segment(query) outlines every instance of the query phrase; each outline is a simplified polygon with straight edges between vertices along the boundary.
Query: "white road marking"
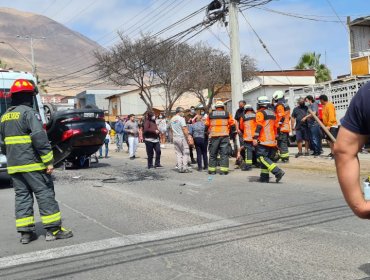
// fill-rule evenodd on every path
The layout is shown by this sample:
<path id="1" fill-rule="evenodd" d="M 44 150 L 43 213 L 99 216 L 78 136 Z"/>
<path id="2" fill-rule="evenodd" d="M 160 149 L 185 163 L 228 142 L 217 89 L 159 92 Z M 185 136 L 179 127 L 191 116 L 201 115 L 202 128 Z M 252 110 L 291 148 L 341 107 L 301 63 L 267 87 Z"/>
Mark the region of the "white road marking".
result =
<path id="1" fill-rule="evenodd" d="M 4 269 L 16 266 L 30 264 L 42 261 L 48 261 L 61 258 L 77 256 L 83 254 L 95 252 L 103 250 L 112 249 L 126 246 L 139 244 L 145 242 L 150 242 L 185 236 L 191 234 L 195 234 L 214 230 L 223 229 L 228 227 L 241 225 L 241 223 L 229 220 L 223 220 L 219 221 L 188 227 L 174 229 L 142 234 L 131 235 L 120 237 L 74 245 L 64 247 L 32 252 L 23 254 L 0 258 L 0 269 Z"/>
<path id="2" fill-rule="evenodd" d="M 66 204 L 61 201 L 58 200 L 58 203 L 69 209 L 74 212 L 82 216 L 98 225 L 120 236 L 124 236 L 125 235 L 103 224 L 95 219 L 72 207 Z"/>

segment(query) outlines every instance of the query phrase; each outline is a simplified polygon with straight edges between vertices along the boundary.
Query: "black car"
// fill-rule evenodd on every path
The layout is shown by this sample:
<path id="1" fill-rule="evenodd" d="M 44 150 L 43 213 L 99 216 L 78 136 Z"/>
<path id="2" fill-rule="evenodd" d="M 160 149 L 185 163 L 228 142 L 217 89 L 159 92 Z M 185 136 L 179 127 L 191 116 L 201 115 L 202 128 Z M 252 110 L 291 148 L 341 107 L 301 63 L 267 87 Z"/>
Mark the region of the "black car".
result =
<path id="1" fill-rule="evenodd" d="M 59 111 L 50 112 L 50 108 L 44 108 L 47 116 L 47 123 L 46 130 L 53 149 L 54 157 L 54 164 L 57 166 L 62 164 L 65 160 L 79 166 L 83 166 L 86 159 L 97 152 L 102 145 L 108 131 L 106 129 L 103 110 L 90 108 L 80 109 L 70 109 Z M 51 115 L 47 115 L 49 111 Z"/>

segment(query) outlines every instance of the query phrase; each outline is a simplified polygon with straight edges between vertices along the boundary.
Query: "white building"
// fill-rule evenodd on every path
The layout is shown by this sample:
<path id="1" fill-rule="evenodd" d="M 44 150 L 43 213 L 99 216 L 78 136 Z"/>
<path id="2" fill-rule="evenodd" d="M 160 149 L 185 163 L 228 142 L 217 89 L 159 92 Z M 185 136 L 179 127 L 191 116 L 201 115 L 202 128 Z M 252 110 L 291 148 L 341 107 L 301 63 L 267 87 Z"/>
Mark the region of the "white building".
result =
<path id="1" fill-rule="evenodd" d="M 144 114 L 147 110 L 147 107 L 143 100 L 141 99 L 139 94 L 141 90 L 137 89 L 134 90 L 123 92 L 106 97 L 106 99 L 109 104 L 108 112 L 109 112 L 110 119 L 118 115 L 127 115 L 131 114 L 140 115 Z M 164 87 L 161 85 L 150 86 L 151 99 L 153 104 L 153 108 L 159 111 L 164 111 L 166 107 L 166 96 Z M 190 106 L 195 106 L 199 104 L 199 100 L 194 94 L 190 93 L 185 93 L 179 98 L 173 107 L 173 111 L 178 106 L 184 107 L 186 109 L 190 108 Z"/>
<path id="2" fill-rule="evenodd" d="M 83 108 L 88 105 L 93 105 L 98 107 L 99 109 L 104 110 L 108 110 L 109 102 L 109 101 L 105 98 L 114 94 L 122 93 L 124 90 L 121 89 L 117 90 L 102 89 L 96 90 L 88 89 L 76 95 L 76 102 L 77 108 Z"/>
<path id="3" fill-rule="evenodd" d="M 262 96 L 266 96 L 271 99 L 273 94 L 276 90 L 281 90 L 286 93 L 286 97 L 289 97 L 288 91 L 290 87 L 295 87 L 311 85 L 315 85 L 315 70 L 286 70 L 282 71 L 269 71 L 257 72 L 253 80 L 244 82 L 242 87 L 244 100 L 249 104 L 255 105 L 258 97 Z"/>

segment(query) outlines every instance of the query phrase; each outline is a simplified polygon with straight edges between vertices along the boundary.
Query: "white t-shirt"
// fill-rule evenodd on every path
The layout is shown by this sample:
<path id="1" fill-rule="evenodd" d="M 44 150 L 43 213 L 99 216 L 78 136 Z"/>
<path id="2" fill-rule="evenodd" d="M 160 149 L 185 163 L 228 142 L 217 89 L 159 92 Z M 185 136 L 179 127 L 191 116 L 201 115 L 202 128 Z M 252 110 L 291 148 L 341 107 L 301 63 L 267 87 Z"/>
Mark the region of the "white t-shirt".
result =
<path id="1" fill-rule="evenodd" d="M 187 127 L 186 123 L 184 118 L 178 115 L 177 115 L 173 117 L 170 122 L 171 128 L 173 132 L 173 136 L 176 137 L 186 138 L 185 137 L 183 131 L 183 127 Z"/>
<path id="2" fill-rule="evenodd" d="M 106 128 L 108 131 L 108 132 L 105 139 L 111 140 L 110 139 L 111 126 L 107 123 L 105 123 L 106 127 Z"/>

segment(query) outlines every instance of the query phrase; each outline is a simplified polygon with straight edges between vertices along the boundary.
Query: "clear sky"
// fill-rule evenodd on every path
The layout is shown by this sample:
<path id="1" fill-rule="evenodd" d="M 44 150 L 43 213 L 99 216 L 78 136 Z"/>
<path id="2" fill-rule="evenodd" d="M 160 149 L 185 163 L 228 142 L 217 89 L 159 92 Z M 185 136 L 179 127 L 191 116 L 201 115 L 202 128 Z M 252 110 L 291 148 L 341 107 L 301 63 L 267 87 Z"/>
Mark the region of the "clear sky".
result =
<path id="1" fill-rule="evenodd" d="M 348 33 L 345 26 L 347 16 L 354 18 L 370 15 L 370 6 L 366 0 L 275 0 L 263 7 L 284 13 L 311 19 L 311 20 L 288 16 L 257 8 L 248 9 L 244 13 L 253 27 L 260 36 L 280 66 L 285 69 L 292 69 L 297 63 L 301 54 L 308 51 L 314 51 L 322 55 L 322 63 L 327 63 L 334 76 L 349 73 L 349 66 Z M 139 36 L 140 32 L 147 33 L 154 33 L 170 25 L 185 16 L 208 4 L 212 0 L 75 0 L 0 0 L 0 6 L 12 8 L 41 14 L 51 18 L 86 36 L 104 46 L 109 47 L 117 41 L 116 31 L 120 30 L 132 37 Z M 278 70 L 279 68 L 263 49 L 251 29 L 242 16 L 240 16 L 241 49 L 243 54 L 247 54 L 256 59 L 258 68 L 262 70 Z M 212 27 L 211 32 L 207 31 L 191 40 L 191 44 L 201 40 L 217 48 L 228 51 L 226 47 L 229 43 L 227 29 L 219 23 Z M 191 20 L 164 34 L 164 38 L 202 21 L 204 17 L 203 12 Z"/>

